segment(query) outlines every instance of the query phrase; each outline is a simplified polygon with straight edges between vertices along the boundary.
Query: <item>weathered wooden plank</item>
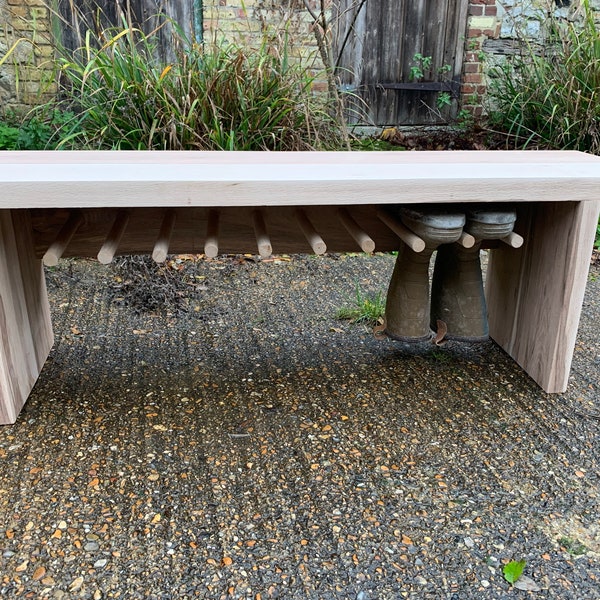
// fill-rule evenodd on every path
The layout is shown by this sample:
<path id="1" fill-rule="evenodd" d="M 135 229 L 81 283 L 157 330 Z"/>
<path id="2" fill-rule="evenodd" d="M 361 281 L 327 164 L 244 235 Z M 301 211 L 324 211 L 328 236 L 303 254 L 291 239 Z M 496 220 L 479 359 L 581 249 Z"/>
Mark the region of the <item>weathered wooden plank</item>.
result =
<path id="1" fill-rule="evenodd" d="M 36 380 L 53 343 L 50 313 L 41 261 L 34 256 L 30 225 L 26 211 L 4 211 L 0 212 L 0 424 L 14 423 Z"/>
<path id="2" fill-rule="evenodd" d="M 174 52 L 171 21 L 175 22 L 191 40 L 196 36 L 201 37 L 201 32 L 196 32 L 195 0 L 168 1 L 160 0 L 125 0 L 121 3 L 110 0 L 58 0 L 56 8 L 56 31 L 60 31 L 61 43 L 66 49 L 75 50 L 84 46 L 87 30 L 93 31 L 96 39 L 102 39 L 123 28 L 123 18 L 134 27 L 138 28 L 146 34 L 154 34 L 154 41 L 158 42 L 157 60 L 172 61 Z"/>
<path id="3" fill-rule="evenodd" d="M 341 53 L 339 74 L 343 83 L 348 85 L 364 100 L 365 122 L 382 125 L 437 123 L 445 121 L 456 108 L 456 103 L 441 110 L 435 105 L 438 95 L 435 91 L 392 88 L 388 84 L 406 84 L 410 82 L 411 67 L 419 63 L 414 59 L 417 54 L 431 58 L 431 69 L 423 75 L 426 82 L 446 80 L 460 82 L 467 16 L 468 3 L 461 0 L 414 0 L 410 2 L 383 0 L 363 4 L 359 17 L 355 19 L 358 4 L 353 0 L 340 0 L 335 3 L 337 28 L 334 38 L 335 51 Z M 450 70 L 441 75 L 438 69 L 449 64 Z M 356 115 L 349 114 L 351 123 L 359 121 Z M 349 29 L 353 24 L 353 29 L 348 36 Z M 358 105 L 354 101 L 352 108 Z"/>
<path id="4" fill-rule="evenodd" d="M 517 221 L 518 231 L 524 238 L 524 245 L 517 250 L 503 244 L 492 252 L 487 276 L 486 291 L 489 313 L 490 335 L 548 393 L 562 392 L 566 390 L 589 267 L 589 260 L 594 240 L 600 207 L 600 200 L 583 203 L 572 202 L 535 204 L 520 210 Z"/>

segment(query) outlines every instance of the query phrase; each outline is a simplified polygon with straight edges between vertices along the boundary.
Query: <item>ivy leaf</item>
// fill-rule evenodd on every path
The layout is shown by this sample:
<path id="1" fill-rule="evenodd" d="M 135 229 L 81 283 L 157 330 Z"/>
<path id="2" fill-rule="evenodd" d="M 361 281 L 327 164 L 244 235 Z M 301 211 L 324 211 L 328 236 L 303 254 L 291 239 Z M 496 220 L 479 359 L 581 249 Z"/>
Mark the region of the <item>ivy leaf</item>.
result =
<path id="1" fill-rule="evenodd" d="M 521 576 L 526 565 L 526 561 L 512 561 L 508 563 L 504 566 L 503 571 L 504 577 L 506 581 L 513 585 L 518 581 Z"/>

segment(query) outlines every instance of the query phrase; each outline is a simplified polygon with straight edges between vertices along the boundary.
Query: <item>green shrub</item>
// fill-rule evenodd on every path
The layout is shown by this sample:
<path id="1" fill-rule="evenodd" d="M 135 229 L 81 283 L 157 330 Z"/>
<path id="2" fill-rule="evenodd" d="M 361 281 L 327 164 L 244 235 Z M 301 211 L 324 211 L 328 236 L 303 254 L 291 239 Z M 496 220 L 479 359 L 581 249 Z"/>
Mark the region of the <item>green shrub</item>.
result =
<path id="1" fill-rule="evenodd" d="M 0 117 L 0 150 L 30 150 L 55 149 L 61 142 L 62 137 L 66 135 L 65 131 L 66 124 L 72 122 L 74 115 L 70 113 L 62 113 L 57 110 L 43 111 L 43 107 L 24 116 L 20 116 L 15 113 L 7 112 L 4 117 Z"/>
<path id="2" fill-rule="evenodd" d="M 175 59 L 169 65 L 157 60 L 157 35 L 147 36 L 135 28 L 128 27 L 110 32 L 108 38 L 96 39 L 88 32 L 85 45 L 73 56 L 65 56 L 60 60 L 63 103 L 78 115 L 72 135 L 63 141 L 64 146 L 119 149 L 276 150 L 298 150 L 335 145 L 339 137 L 327 110 L 311 93 L 312 80 L 307 70 L 289 61 L 285 43 L 278 45 L 267 39 L 256 49 L 244 49 L 232 44 L 201 46 L 188 41 L 174 23 L 172 24 Z"/>
<path id="3" fill-rule="evenodd" d="M 491 113 L 492 124 L 513 136 L 517 146 L 535 145 L 560 149 L 575 149 L 600 154 L 600 36 L 588 0 L 583 1 L 584 20 L 580 23 L 563 22 L 550 16 L 546 26 L 551 33 L 544 48 L 523 41 L 518 55 L 511 62 L 490 71 L 490 97 L 493 107 Z"/>

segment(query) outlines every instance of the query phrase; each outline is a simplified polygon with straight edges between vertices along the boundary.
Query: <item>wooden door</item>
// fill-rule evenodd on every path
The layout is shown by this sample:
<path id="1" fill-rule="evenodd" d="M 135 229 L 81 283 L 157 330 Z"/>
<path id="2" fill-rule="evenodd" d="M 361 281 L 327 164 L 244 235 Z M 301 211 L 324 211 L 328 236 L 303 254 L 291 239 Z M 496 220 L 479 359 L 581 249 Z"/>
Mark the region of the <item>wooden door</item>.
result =
<path id="1" fill-rule="evenodd" d="M 456 115 L 463 59 L 468 5 L 467 0 L 337 0 L 334 5 L 334 53 L 337 58 L 338 73 L 343 89 L 348 92 L 349 122 L 379 125 L 431 124 L 444 122 Z"/>
<path id="2" fill-rule="evenodd" d="M 166 60 L 172 59 L 172 38 L 169 20 L 176 22 L 186 37 L 193 39 L 202 37 L 202 0 L 57 0 L 57 20 L 60 24 L 55 29 L 63 46 L 71 51 L 84 46 L 86 31 L 91 29 L 97 37 L 100 32 L 114 28 L 124 28 L 123 20 L 139 28 L 147 34 L 156 31 L 160 57 Z"/>

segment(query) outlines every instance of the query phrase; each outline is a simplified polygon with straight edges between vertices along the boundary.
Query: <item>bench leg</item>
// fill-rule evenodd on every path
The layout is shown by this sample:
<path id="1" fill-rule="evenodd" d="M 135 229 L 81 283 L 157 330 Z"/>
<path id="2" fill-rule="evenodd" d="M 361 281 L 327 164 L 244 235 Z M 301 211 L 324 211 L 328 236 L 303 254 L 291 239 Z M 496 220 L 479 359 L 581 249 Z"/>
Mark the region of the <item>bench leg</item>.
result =
<path id="1" fill-rule="evenodd" d="M 517 250 L 505 245 L 491 252 L 486 283 L 490 336 L 548 393 L 558 393 L 566 391 L 589 269 L 591 253 L 597 225 L 600 201 L 533 204 L 527 207 L 518 216 L 518 231 L 525 239 L 524 246 Z"/>
<path id="2" fill-rule="evenodd" d="M 0 215 L 0 424 L 14 423 L 40 373 L 53 343 L 53 335 L 50 316 L 50 311 L 41 261 L 35 257 L 28 211 L 18 210 L 1 210 Z"/>

